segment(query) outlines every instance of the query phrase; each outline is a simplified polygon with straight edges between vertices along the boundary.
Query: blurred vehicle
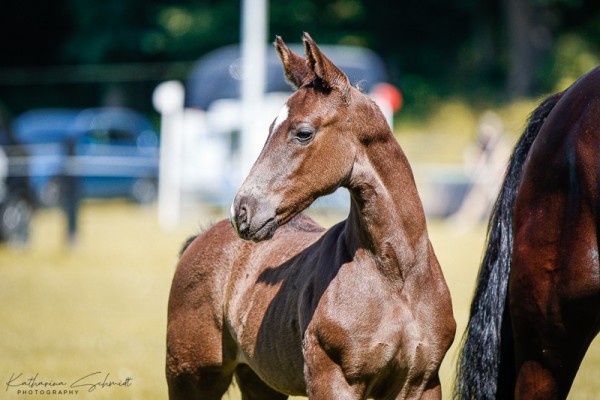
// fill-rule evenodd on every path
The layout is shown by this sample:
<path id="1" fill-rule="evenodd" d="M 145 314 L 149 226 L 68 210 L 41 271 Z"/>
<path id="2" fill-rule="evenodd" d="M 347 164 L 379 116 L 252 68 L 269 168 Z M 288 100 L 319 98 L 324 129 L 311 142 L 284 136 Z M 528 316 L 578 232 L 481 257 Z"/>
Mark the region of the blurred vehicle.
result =
<path id="1" fill-rule="evenodd" d="M 239 45 L 230 45 L 213 51 L 201 58 L 193 67 L 185 84 L 185 100 L 182 179 L 183 191 L 200 195 L 201 200 L 224 205 L 230 201 L 235 188 L 241 183 L 240 152 L 240 138 L 242 107 L 240 96 L 242 59 Z M 391 126 L 393 115 L 402 105 L 401 92 L 389 83 L 391 78 L 382 59 L 370 49 L 350 46 L 322 45 L 322 49 L 334 63 L 347 74 L 351 82 L 373 98 L 380 107 Z M 285 80 L 282 65 L 272 45 L 267 51 L 266 57 L 265 94 L 258 118 L 262 137 L 255 137 L 259 148 L 266 139 L 269 126 L 293 90 Z M 304 54 L 304 47 L 300 44 L 291 44 L 290 48 L 299 54 Z"/>
<path id="2" fill-rule="evenodd" d="M 8 134 L 5 130 L 0 129 L 0 242 L 6 242 L 17 245 L 25 245 L 29 237 L 30 224 L 34 208 L 33 200 L 25 177 L 14 174 L 9 163 L 9 156 L 19 156 L 20 150 L 18 146 L 15 146 Z"/>
<path id="3" fill-rule="evenodd" d="M 103 198 L 124 197 L 140 203 L 148 203 L 155 200 L 157 193 L 158 165 L 158 136 L 151 122 L 144 116 L 132 110 L 124 108 L 93 108 L 84 110 L 68 109 L 36 109 L 25 112 L 13 120 L 11 131 L 16 143 L 23 147 L 27 154 L 25 161 L 18 163 L 21 168 L 21 174 L 28 176 L 29 185 L 37 204 L 44 206 L 56 206 L 60 204 L 65 177 L 77 176 L 78 195 L 82 198 Z"/>
<path id="4" fill-rule="evenodd" d="M 201 58 L 192 69 L 186 84 L 185 106 L 189 108 L 197 108 L 209 111 L 214 102 L 220 99 L 240 100 L 240 86 L 242 64 L 240 47 L 236 45 L 229 45 L 213 51 Z M 391 90 L 389 82 L 391 78 L 383 61 L 377 54 L 368 49 L 354 46 L 334 45 L 321 45 L 320 47 L 337 66 L 348 75 L 351 82 L 359 87 L 366 93 L 376 96 L 386 96 L 395 112 L 402 105 L 399 90 L 395 93 Z M 288 97 L 292 92 L 292 88 L 285 80 L 282 66 L 274 48 L 269 46 L 266 59 L 266 93 L 285 93 Z M 304 47 L 300 44 L 290 44 L 289 48 L 299 54 L 304 55 Z M 388 89 L 382 91 L 383 86 Z"/>

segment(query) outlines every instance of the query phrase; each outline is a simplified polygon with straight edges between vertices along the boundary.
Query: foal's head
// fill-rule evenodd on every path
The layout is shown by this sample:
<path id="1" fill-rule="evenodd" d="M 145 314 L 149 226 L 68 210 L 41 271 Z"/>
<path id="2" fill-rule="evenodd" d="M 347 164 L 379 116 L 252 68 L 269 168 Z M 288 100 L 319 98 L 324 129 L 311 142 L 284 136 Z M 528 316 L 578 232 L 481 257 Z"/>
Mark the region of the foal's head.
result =
<path id="1" fill-rule="evenodd" d="M 308 34 L 304 34 L 306 60 L 290 50 L 279 36 L 276 40 L 275 45 L 283 65 L 286 78 L 297 90 L 288 100 L 271 126 L 265 146 L 243 184 L 238 191 L 232 206 L 230 218 L 234 228 L 240 237 L 257 241 L 271 238 L 277 229 L 311 204 L 316 198 L 333 192 L 350 181 L 355 160 L 363 147 L 373 142 L 388 138 L 391 134 L 386 122 L 378 107 L 365 95 L 351 85 L 347 76 L 326 57 Z"/>

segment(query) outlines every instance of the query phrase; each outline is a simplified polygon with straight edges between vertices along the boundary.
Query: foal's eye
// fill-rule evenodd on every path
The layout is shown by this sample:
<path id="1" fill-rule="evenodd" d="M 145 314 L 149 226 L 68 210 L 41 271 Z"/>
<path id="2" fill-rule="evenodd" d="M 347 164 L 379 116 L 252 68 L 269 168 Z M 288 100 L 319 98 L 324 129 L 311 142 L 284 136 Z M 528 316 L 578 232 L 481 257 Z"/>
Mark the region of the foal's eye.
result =
<path id="1" fill-rule="evenodd" d="M 314 135 L 314 130 L 305 128 L 303 128 L 295 132 L 295 139 L 302 144 L 308 144 L 312 139 Z"/>

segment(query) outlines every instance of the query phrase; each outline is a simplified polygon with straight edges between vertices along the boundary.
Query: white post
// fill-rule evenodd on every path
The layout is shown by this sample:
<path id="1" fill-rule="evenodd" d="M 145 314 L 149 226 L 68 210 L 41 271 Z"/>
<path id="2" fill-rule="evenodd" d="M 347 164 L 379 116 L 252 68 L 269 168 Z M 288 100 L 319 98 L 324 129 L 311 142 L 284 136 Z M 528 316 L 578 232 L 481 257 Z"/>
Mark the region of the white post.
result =
<path id="1" fill-rule="evenodd" d="M 160 225 L 165 229 L 173 229 L 178 226 L 180 217 L 181 197 L 183 127 L 184 97 L 184 88 L 180 81 L 167 81 L 158 85 L 153 93 L 153 104 L 155 108 L 161 115 L 160 149 L 159 160 L 158 216 Z"/>
<path id="2" fill-rule="evenodd" d="M 268 132 L 257 132 L 261 127 L 261 116 L 265 86 L 265 71 L 267 16 L 267 0 L 242 0 L 242 35 L 241 39 L 242 71 L 241 91 L 242 111 L 242 125 L 240 140 L 240 174 L 242 179 L 246 176 L 255 160 L 258 156 L 266 138 Z"/>

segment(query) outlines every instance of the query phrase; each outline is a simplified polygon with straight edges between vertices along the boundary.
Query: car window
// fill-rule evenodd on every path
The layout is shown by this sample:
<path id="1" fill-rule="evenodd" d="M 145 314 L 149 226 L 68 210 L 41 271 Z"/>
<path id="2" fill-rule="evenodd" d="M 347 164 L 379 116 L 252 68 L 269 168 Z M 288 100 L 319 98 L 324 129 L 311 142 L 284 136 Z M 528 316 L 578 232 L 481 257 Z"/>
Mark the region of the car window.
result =
<path id="1" fill-rule="evenodd" d="M 126 131 L 116 130 L 110 130 L 108 133 L 108 140 L 110 144 L 123 145 L 136 146 L 136 140 L 135 135 L 131 133 Z"/>
<path id="2" fill-rule="evenodd" d="M 80 143 L 94 144 L 103 145 L 123 145 L 136 146 L 136 139 L 134 135 L 129 132 L 118 130 L 97 129 L 88 132 L 81 138 Z"/>
<path id="3" fill-rule="evenodd" d="M 207 110 L 213 102 L 219 99 L 236 99 L 240 97 L 240 84 L 242 63 L 239 45 L 232 45 L 215 50 L 205 55 L 194 65 L 185 85 L 185 106 Z M 322 45 L 322 50 L 327 53 L 330 59 L 347 74 L 352 84 L 358 84 L 365 92 L 369 92 L 372 87 L 379 83 L 388 82 L 390 78 L 383 60 L 375 53 L 368 49 L 364 48 L 346 46 Z M 291 86 L 285 81 L 283 70 L 274 48 L 268 48 L 266 58 L 266 92 L 291 92 Z M 303 46 L 290 44 L 290 48 L 300 54 L 304 54 Z"/>

